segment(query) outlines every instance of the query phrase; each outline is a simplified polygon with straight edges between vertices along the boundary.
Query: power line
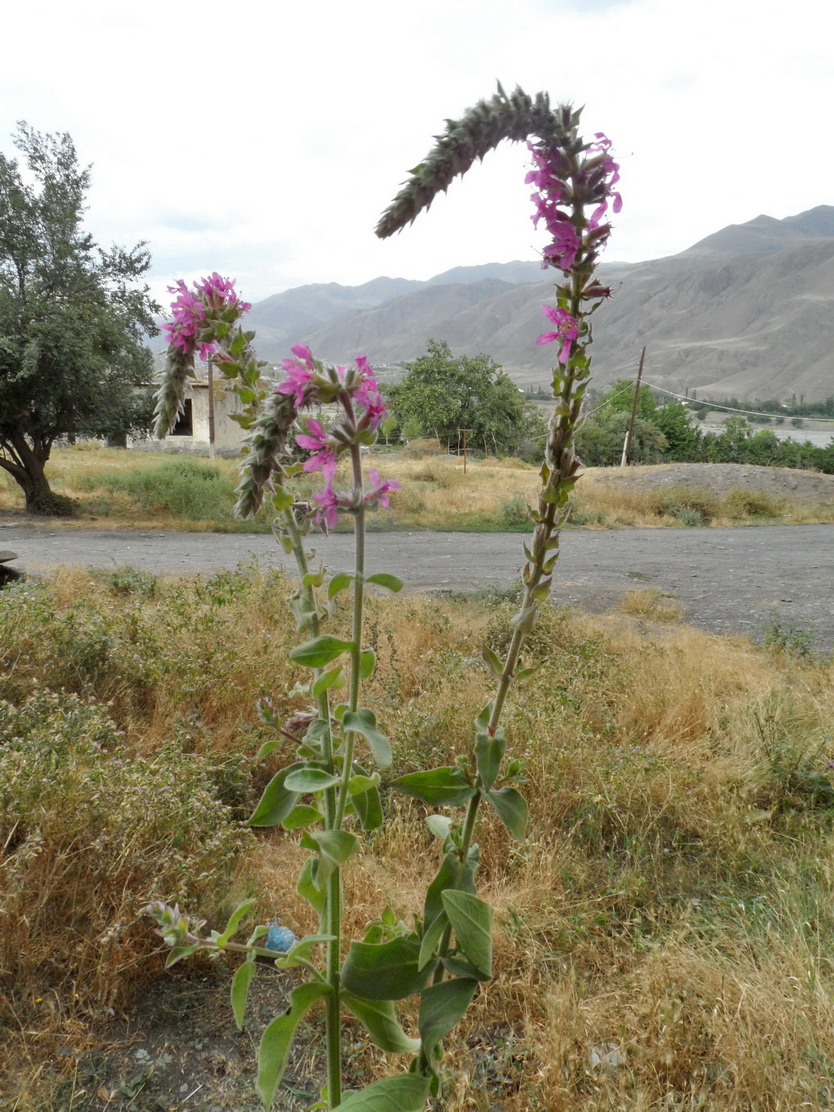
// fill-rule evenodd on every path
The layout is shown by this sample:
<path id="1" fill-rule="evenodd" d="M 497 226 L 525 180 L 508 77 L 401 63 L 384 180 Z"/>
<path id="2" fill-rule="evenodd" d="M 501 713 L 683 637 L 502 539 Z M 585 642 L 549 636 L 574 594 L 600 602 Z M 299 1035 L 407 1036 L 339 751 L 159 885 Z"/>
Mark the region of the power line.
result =
<path id="1" fill-rule="evenodd" d="M 761 416 L 771 418 L 780 414 L 755 411 L 726 406 L 711 402 L 697 400 L 668 390 L 651 383 L 648 379 L 643 379 L 647 384 L 660 393 L 679 399 L 688 405 L 705 406 L 714 409 L 754 416 Z M 805 418 L 806 419 L 834 424 L 834 419 L 828 419 L 820 417 Z M 633 383 L 628 387 L 632 388 Z"/>

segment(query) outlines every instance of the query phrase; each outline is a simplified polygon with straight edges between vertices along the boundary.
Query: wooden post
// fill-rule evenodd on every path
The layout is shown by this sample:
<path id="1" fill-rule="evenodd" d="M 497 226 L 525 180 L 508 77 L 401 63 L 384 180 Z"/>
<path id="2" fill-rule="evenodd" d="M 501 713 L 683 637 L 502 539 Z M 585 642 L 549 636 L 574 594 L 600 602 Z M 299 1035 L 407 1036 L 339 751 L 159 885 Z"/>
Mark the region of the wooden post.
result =
<path id="1" fill-rule="evenodd" d="M 215 454 L 214 446 L 215 440 L 215 411 L 213 386 L 214 382 L 213 375 L 213 363 L 211 357 L 209 357 L 208 364 L 208 412 L 209 434 L 209 459 L 214 462 Z"/>
<path id="2" fill-rule="evenodd" d="M 624 443 L 620 467 L 625 467 L 627 463 L 627 459 L 631 441 L 639 397 L 640 387 L 643 370 L 646 347 L 644 346 L 641 352 L 633 402 L 629 425 Z"/>
<path id="3" fill-rule="evenodd" d="M 464 474 L 466 474 L 467 468 L 467 433 L 473 430 L 458 428 L 459 439 L 462 432 L 463 436 L 463 446 Z"/>

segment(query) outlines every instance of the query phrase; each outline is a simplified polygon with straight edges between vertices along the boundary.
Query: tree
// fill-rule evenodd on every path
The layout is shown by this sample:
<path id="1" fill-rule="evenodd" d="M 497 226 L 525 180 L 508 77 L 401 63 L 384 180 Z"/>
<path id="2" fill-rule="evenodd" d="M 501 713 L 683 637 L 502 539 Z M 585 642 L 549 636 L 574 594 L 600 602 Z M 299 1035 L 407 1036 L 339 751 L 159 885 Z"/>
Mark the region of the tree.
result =
<path id="1" fill-rule="evenodd" d="M 148 286 L 137 284 L 151 263 L 143 243 L 130 250 L 116 247 L 104 252 L 81 227 L 91 171 L 80 166 L 69 134 L 44 135 L 20 123 L 14 143 L 25 159 L 26 170 L 0 152 L 0 466 L 21 486 L 29 512 L 71 514 L 75 503 L 52 492 L 44 471 L 55 439 L 64 436 L 120 436 L 147 426 L 148 410 L 137 390 L 151 380 L 151 357 L 143 342 L 144 334 L 155 334 L 153 315 L 160 308 L 148 299 Z"/>
<path id="2" fill-rule="evenodd" d="M 509 454 L 516 452 L 525 439 L 546 433 L 543 418 L 497 363 L 486 355 L 454 357 L 447 343 L 430 340 L 427 353 L 415 362 L 407 365 L 403 382 L 388 391 L 387 400 L 400 428 L 414 435 L 436 435 L 441 439 L 457 443 L 459 429 L 468 429 L 467 440 L 470 447 L 490 453 Z"/>
<path id="3" fill-rule="evenodd" d="M 665 437 L 668 445 L 667 452 L 668 459 L 680 462 L 694 462 L 702 459 L 702 435 L 699 427 L 692 424 L 688 407 L 681 403 L 671 403 L 657 408 L 652 419 L 653 424 L 660 430 Z"/>
<path id="4" fill-rule="evenodd" d="M 597 408 L 602 416 L 606 417 L 614 413 L 624 412 L 630 414 L 634 399 L 635 382 L 627 378 L 614 382 L 606 393 L 600 399 Z M 638 398 L 636 416 L 646 421 L 653 421 L 657 410 L 657 405 L 653 394 L 648 386 L 641 385 Z"/>

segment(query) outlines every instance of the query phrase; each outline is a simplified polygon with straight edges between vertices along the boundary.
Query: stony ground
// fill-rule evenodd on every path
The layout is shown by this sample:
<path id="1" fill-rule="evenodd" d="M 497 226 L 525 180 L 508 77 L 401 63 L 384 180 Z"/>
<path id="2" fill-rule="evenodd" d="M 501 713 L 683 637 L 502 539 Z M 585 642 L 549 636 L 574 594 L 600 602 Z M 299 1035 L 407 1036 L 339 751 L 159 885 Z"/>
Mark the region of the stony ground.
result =
<path id="1" fill-rule="evenodd" d="M 809 503 L 834 501 L 834 476 L 808 471 L 743 464 L 708 463 L 704 464 L 665 464 L 619 469 L 596 470 L 595 479 L 610 484 L 641 488 L 671 487 L 684 485 L 699 489 L 705 489 L 721 495 L 735 488 L 741 488 L 778 496 L 790 497 Z"/>

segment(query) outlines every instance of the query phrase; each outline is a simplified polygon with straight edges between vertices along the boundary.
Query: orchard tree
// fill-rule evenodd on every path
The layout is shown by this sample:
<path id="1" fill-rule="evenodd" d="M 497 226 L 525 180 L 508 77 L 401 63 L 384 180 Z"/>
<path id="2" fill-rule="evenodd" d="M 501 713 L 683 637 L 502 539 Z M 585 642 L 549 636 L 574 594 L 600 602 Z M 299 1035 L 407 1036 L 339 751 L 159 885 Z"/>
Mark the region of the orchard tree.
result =
<path id="1" fill-rule="evenodd" d="M 389 406 L 402 431 L 409 436 L 434 435 L 441 439 L 457 442 L 460 429 L 468 429 L 467 442 L 473 448 L 499 454 L 516 453 L 523 442 L 541 435 L 543 441 L 546 429 L 543 419 L 499 365 L 486 355 L 455 357 L 445 342 L 430 340 L 426 354 L 407 366 L 403 382 L 388 391 Z"/>
<path id="2" fill-rule="evenodd" d="M 71 514 L 75 503 L 51 491 L 44 471 L 55 439 L 66 436 L 119 436 L 148 427 L 149 414 L 138 389 L 152 380 L 151 358 L 142 338 L 155 333 L 153 314 L 159 311 L 141 280 L 151 262 L 143 243 L 129 250 L 115 247 L 105 252 L 82 227 L 90 170 L 80 166 L 69 134 L 42 134 L 21 123 L 14 143 L 25 159 L 25 167 L 0 153 L 0 466 L 20 485 L 30 513 Z"/>

